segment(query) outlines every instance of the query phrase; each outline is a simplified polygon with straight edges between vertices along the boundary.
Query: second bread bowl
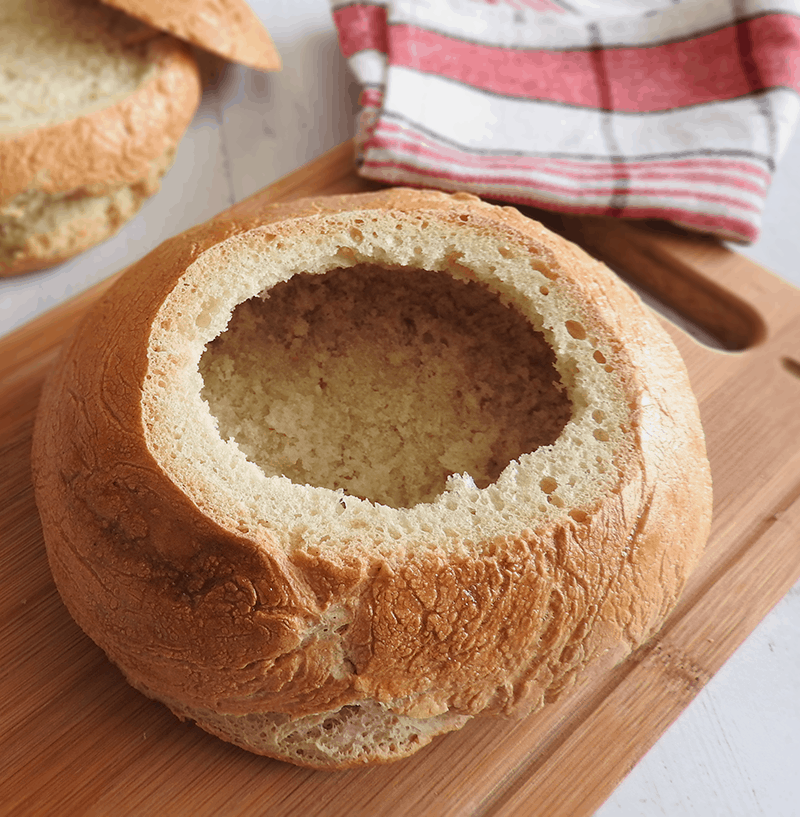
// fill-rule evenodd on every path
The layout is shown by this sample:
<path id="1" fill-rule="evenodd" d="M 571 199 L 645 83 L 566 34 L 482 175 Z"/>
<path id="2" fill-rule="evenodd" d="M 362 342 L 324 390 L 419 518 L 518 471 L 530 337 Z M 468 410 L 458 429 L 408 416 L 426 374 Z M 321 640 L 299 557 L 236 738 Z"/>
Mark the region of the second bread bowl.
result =
<path id="1" fill-rule="evenodd" d="M 0 9 L 0 276 L 23 273 L 56 265 L 111 237 L 138 212 L 144 201 L 159 189 L 161 180 L 173 161 L 178 144 L 196 111 L 201 92 L 198 68 L 186 45 L 94 0 L 4 0 Z"/>

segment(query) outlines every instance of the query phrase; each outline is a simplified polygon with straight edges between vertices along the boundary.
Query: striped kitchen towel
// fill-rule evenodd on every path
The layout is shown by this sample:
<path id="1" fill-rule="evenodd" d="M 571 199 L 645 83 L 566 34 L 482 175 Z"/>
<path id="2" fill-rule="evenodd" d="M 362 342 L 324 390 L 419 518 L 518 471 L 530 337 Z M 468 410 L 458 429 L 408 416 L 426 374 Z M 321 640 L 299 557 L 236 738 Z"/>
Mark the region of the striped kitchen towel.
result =
<path id="1" fill-rule="evenodd" d="M 358 136 L 360 174 L 387 183 L 470 191 L 485 197 L 564 212 L 666 220 L 727 239 L 750 243 L 758 237 L 767 189 L 800 114 L 800 0 L 684 0 L 665 7 L 662 0 L 332 0 L 342 50 L 362 87 Z"/>

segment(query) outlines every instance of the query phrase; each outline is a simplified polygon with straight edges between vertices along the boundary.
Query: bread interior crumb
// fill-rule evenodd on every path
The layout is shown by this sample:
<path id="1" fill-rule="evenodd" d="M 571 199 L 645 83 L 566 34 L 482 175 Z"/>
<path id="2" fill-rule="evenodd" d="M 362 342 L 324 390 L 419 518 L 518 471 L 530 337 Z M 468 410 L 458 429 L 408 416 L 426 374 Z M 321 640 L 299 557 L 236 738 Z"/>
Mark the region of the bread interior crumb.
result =
<path id="1" fill-rule="evenodd" d="M 435 500 L 452 474 L 468 474 L 479 489 L 494 483 L 510 461 L 555 441 L 571 416 L 571 405 L 555 366 L 554 351 L 522 315 L 477 281 L 458 281 L 445 273 L 410 268 L 392 269 L 365 263 L 319 275 L 300 274 L 237 306 L 226 331 L 208 344 L 200 362 L 202 393 L 218 423 L 222 438 L 235 440 L 240 450 L 268 476 L 284 476 L 299 484 L 328 488 L 397 509 Z"/>
<path id="2" fill-rule="evenodd" d="M 18 132 L 71 119 L 131 94 L 144 82 L 153 70 L 152 60 L 147 60 L 143 44 L 156 33 L 136 19 L 99 3 L 82 0 L 3 0 L 0 4 L 0 131 Z"/>

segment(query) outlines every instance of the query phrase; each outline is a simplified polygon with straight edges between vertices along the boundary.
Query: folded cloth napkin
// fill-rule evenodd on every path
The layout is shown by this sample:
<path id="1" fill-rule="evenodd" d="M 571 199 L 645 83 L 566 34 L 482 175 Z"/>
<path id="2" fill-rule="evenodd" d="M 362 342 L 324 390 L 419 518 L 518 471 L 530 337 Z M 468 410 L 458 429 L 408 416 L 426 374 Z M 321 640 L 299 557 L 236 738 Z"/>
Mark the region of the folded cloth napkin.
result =
<path id="1" fill-rule="evenodd" d="M 333 12 L 343 52 L 362 87 L 358 141 L 360 174 L 386 183 L 466 190 L 494 199 L 564 212 L 666 220 L 727 239 L 750 243 L 758 237 L 765 197 L 777 163 L 791 137 L 800 112 L 800 0 L 679 0 L 665 8 L 661 0 L 333 0 Z"/>

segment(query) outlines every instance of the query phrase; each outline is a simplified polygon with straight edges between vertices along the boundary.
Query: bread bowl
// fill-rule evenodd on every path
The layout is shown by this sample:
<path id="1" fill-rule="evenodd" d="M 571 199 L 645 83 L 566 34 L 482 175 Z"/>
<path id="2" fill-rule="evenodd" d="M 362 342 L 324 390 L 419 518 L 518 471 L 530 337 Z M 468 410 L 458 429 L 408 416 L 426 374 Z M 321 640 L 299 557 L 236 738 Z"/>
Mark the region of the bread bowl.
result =
<path id="1" fill-rule="evenodd" d="M 32 271 L 57 264 L 110 237 L 137 212 L 146 198 L 158 191 L 161 178 L 171 164 L 178 143 L 193 116 L 200 99 L 199 70 L 186 45 L 94 0 L 5 0 L 0 9 L 0 276 Z"/>
<path id="2" fill-rule="evenodd" d="M 618 663 L 662 625 L 703 550 L 711 519 L 711 483 L 698 409 L 681 359 L 667 335 L 629 290 L 602 264 L 511 208 L 494 207 L 471 196 L 400 189 L 268 205 L 257 199 L 167 242 L 129 270 L 89 314 L 65 348 L 43 392 L 34 435 L 32 472 L 54 582 L 72 616 L 139 690 L 211 732 L 254 752 L 316 768 L 334 769 L 397 760 L 480 714 L 526 715 L 556 699 L 580 679 Z"/>

